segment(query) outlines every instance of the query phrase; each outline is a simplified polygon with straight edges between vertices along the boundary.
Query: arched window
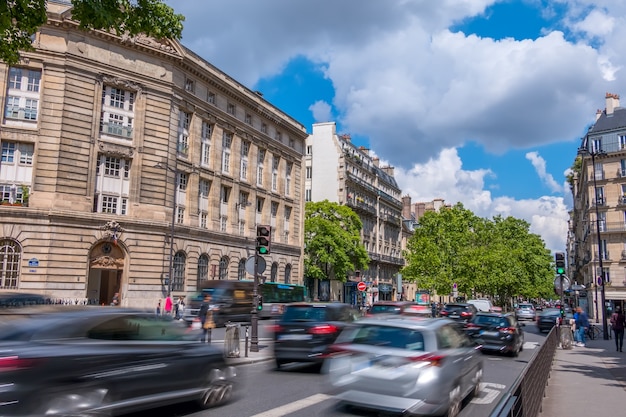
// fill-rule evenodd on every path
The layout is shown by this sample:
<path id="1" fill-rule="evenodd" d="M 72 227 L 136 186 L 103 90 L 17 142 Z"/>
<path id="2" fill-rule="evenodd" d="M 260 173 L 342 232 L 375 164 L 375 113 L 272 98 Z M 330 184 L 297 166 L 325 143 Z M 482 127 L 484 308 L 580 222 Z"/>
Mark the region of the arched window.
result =
<path id="1" fill-rule="evenodd" d="M 197 289 L 200 289 L 201 284 L 208 279 L 208 272 L 209 260 L 208 255 L 204 254 L 199 257 L 198 261 L 197 272 Z"/>
<path id="2" fill-rule="evenodd" d="M 246 278 L 246 272 L 245 268 L 246 264 L 246 259 L 242 259 L 239 261 L 238 270 L 238 280 L 245 280 Z"/>
<path id="3" fill-rule="evenodd" d="M 219 266 L 219 278 L 220 280 L 224 280 L 228 279 L 228 267 L 229 261 L 228 257 L 224 256 L 220 259 Z"/>
<path id="4" fill-rule="evenodd" d="M 186 264 L 186 254 L 182 251 L 180 251 L 175 254 L 173 261 L 173 279 L 171 285 L 171 291 L 183 291 L 184 289 L 185 270 Z"/>
<path id="5" fill-rule="evenodd" d="M 0 289 L 18 289 L 21 258 L 21 248 L 18 243 L 13 240 L 7 239 L 2 239 L 0 242 Z"/>
<path id="6" fill-rule="evenodd" d="M 291 280 L 291 272 L 292 268 L 291 264 L 287 264 L 285 268 L 285 275 L 284 280 L 285 278 L 285 284 L 289 284 Z"/>
<path id="7" fill-rule="evenodd" d="M 276 282 L 278 269 L 278 263 L 274 262 L 271 267 L 271 272 L 270 281 L 272 282 Z"/>

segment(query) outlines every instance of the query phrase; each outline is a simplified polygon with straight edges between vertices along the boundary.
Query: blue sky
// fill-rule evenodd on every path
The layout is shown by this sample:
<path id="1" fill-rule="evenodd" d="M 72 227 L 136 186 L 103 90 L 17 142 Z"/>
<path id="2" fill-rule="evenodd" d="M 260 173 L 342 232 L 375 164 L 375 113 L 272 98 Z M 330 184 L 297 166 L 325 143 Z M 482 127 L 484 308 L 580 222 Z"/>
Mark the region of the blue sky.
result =
<path id="1" fill-rule="evenodd" d="M 394 166 L 399 187 L 415 202 L 443 198 L 450 203 L 460 202 L 480 216 L 509 215 L 527 220 L 552 251 L 564 251 L 571 197 L 564 176 L 574 160 L 580 139 L 594 119 L 596 110 L 604 108 L 604 93 L 626 93 L 626 83 L 622 69 L 626 62 L 626 2 L 607 0 L 299 0 L 188 0 L 167 2 L 186 17 L 183 44 L 249 88 L 263 92 L 264 98 L 303 124 L 310 132 L 314 122 L 336 121 L 339 133 L 350 133 L 354 142 L 369 148 L 385 163 Z"/>

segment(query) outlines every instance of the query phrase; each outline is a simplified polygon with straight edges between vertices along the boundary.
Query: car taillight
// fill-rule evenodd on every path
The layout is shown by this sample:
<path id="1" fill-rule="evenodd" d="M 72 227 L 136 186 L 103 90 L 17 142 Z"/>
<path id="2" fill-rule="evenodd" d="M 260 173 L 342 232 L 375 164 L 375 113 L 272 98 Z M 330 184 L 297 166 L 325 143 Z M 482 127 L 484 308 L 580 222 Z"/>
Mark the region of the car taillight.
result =
<path id="1" fill-rule="evenodd" d="M 461 317 L 467 317 L 472 315 L 472 313 L 468 312 L 464 312 L 466 311 L 460 313 Z"/>
<path id="2" fill-rule="evenodd" d="M 412 362 L 423 362 L 427 363 L 432 366 L 441 366 L 442 362 L 445 358 L 445 356 L 443 355 L 439 355 L 425 354 L 427 355 L 423 355 L 407 358 Z"/>
<path id="3" fill-rule="evenodd" d="M 473 323 L 467 323 L 465 327 L 469 329 L 477 329 L 481 327 Z"/>
<path id="4" fill-rule="evenodd" d="M 445 311 L 441 311 L 440 314 L 442 316 L 446 316 L 450 313 L 446 311 Z"/>
<path id="5" fill-rule="evenodd" d="M 348 356 L 352 354 L 350 350 L 345 348 L 344 346 L 335 344 L 328 347 L 326 351 L 322 356 L 324 358 L 335 358 L 341 356 Z"/>
<path id="6" fill-rule="evenodd" d="M 331 334 L 335 333 L 339 331 L 338 327 L 333 325 L 323 324 L 325 325 L 321 325 L 315 326 L 313 327 L 308 330 L 308 333 L 316 335 L 322 335 Z"/>
<path id="7" fill-rule="evenodd" d="M 516 328 L 514 327 L 502 327 L 504 328 L 499 328 L 499 331 L 506 334 L 512 334 L 516 332 Z"/>
<path id="8" fill-rule="evenodd" d="M 35 363 L 35 359 L 20 358 L 17 356 L 12 356 L 8 357 L 0 357 L 0 372 L 7 371 L 13 371 L 19 369 L 25 369 L 33 367 Z"/>
<path id="9" fill-rule="evenodd" d="M 283 327 L 279 325 L 275 324 L 277 325 L 271 325 L 266 328 L 271 332 L 276 333 L 277 333 L 281 332 L 283 329 Z"/>

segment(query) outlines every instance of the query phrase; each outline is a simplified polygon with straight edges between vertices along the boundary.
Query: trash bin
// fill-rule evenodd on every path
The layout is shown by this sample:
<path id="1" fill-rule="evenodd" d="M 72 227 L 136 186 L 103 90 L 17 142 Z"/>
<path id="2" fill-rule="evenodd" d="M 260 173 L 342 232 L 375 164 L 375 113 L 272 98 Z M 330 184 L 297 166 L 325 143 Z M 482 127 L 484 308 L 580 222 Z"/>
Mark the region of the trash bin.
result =
<path id="1" fill-rule="evenodd" d="M 240 344 L 239 333 L 240 325 L 237 323 L 232 323 L 228 322 L 225 326 L 226 329 L 224 341 L 224 353 L 226 357 L 231 358 L 240 358 Z"/>

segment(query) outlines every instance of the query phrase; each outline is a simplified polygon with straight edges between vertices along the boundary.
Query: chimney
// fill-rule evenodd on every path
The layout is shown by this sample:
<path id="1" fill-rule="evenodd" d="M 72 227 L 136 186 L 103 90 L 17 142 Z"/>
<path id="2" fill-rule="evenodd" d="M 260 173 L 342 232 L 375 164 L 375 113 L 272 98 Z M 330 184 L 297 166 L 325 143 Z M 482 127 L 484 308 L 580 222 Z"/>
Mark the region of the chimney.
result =
<path id="1" fill-rule="evenodd" d="M 599 108 L 596 113 L 596 116 L 595 121 L 599 121 L 597 120 L 601 117 L 602 113 L 602 112 Z"/>
<path id="2" fill-rule="evenodd" d="M 424 215 L 425 211 L 425 203 L 421 202 L 422 203 L 415 203 L 414 206 L 414 213 L 417 221 L 418 220 Z"/>
<path id="3" fill-rule="evenodd" d="M 403 219 L 411 219 L 411 197 L 408 195 L 402 197 L 402 215 Z"/>
<path id="4" fill-rule="evenodd" d="M 620 107 L 619 99 L 619 95 L 610 93 L 606 93 L 606 112 L 607 116 L 612 116 L 614 112 L 614 110 L 618 107 Z"/>
<path id="5" fill-rule="evenodd" d="M 359 146 L 358 149 L 360 151 L 366 155 L 369 156 L 369 149 L 368 149 L 363 146 Z"/>
<path id="6" fill-rule="evenodd" d="M 378 157 L 376 157 L 372 159 L 373 163 L 375 167 L 379 167 L 379 163 L 380 161 Z"/>
<path id="7" fill-rule="evenodd" d="M 394 177 L 394 167 L 392 166 L 386 166 L 381 168 L 385 173 L 392 177 Z"/>
<path id="8" fill-rule="evenodd" d="M 347 142 L 351 142 L 351 135 L 349 134 L 343 134 L 342 133 L 341 138 Z"/>

